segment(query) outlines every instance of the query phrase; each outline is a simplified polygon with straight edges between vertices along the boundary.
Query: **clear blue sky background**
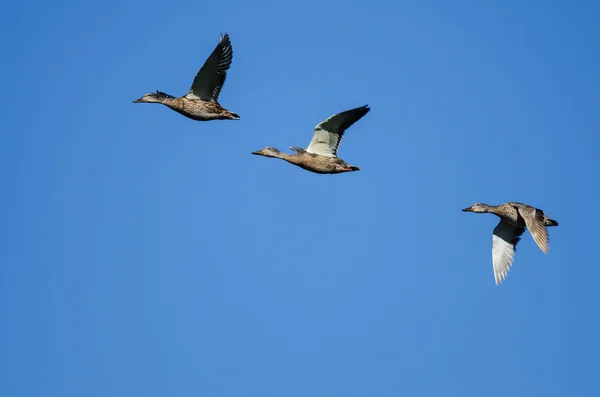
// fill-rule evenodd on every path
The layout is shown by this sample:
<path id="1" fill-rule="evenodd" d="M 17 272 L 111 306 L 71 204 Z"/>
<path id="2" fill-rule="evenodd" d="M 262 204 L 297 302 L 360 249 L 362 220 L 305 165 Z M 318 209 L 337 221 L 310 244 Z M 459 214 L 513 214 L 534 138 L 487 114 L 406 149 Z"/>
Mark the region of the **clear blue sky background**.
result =
<path id="1" fill-rule="evenodd" d="M 373 1 L 358 3 L 335 1 L 272 2 L 231 0 L 223 2 L 112 1 L 8 2 L 2 11 L 2 144 L 0 148 L 3 217 L 0 277 L 0 395 L 13 397 L 250 396 L 597 396 L 600 391 L 598 368 L 600 320 L 597 214 L 599 173 L 600 6 L 591 1 Z M 160 105 L 132 104 L 132 100 L 157 89 L 177 96 L 187 92 L 195 74 L 218 42 L 219 32 L 230 32 L 235 57 L 219 101 L 242 117 L 240 121 L 194 122 Z M 492 215 L 463 214 L 460 209 L 478 201 L 494 204 L 518 200 L 541 208 L 561 225 L 551 230 L 551 252 L 545 256 L 526 233 L 506 282 L 497 288 L 491 266 L 491 233 L 498 220 Z M 308 146 L 314 126 L 334 113 L 368 103 L 373 110 L 346 133 L 339 156 L 363 171 L 339 175 L 316 175 L 278 160 L 252 156 L 249 152 L 265 147 Z"/>

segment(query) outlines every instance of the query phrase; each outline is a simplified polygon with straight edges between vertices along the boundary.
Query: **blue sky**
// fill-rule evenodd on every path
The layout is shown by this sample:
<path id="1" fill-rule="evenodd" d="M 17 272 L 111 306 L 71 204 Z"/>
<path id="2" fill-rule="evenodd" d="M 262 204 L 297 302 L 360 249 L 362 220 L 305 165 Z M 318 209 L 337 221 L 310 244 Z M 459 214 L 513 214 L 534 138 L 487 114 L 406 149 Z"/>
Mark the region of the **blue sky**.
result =
<path id="1" fill-rule="evenodd" d="M 226 2 L 105 1 L 9 3 L 2 13 L 3 76 L 1 170 L 3 216 L 0 285 L 1 318 L 0 395 L 29 397 L 212 396 L 597 396 L 600 389 L 596 368 L 600 345 L 596 214 L 593 208 L 599 202 L 598 175 L 600 60 L 598 49 L 600 6 L 591 2 L 494 1 L 372 1 L 354 5 L 339 1 L 272 2 L 231 0 Z M 242 117 L 240 121 L 195 122 L 159 105 L 133 104 L 132 100 L 157 89 L 178 96 L 187 92 L 198 69 L 216 45 L 220 31 L 230 33 L 235 57 L 219 102 Z M 498 220 L 492 215 L 465 214 L 459 210 L 477 201 L 494 204 L 517 200 L 541 208 L 561 225 L 551 229 L 551 251 L 545 256 L 525 233 L 507 280 L 497 288 L 491 266 L 491 233 Z M 281 161 L 249 154 L 264 147 L 308 146 L 314 126 L 334 113 L 368 103 L 373 110 L 347 131 L 338 155 L 362 171 L 339 175 L 315 175 Z"/>

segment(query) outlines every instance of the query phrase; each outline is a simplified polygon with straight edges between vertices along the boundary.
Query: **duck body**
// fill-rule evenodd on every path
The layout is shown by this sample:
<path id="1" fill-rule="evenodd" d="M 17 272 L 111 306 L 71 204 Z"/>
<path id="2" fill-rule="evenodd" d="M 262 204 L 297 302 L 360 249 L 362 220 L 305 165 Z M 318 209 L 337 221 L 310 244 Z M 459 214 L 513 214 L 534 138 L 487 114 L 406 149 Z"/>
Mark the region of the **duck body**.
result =
<path id="1" fill-rule="evenodd" d="M 549 237 L 546 227 L 558 226 L 558 222 L 546 216 L 542 210 L 519 202 L 507 202 L 507 203 L 495 206 L 480 203 L 476 203 L 469 207 L 461 210 L 465 212 L 486 213 L 492 213 L 500 218 L 500 222 L 494 229 L 492 243 L 492 260 L 496 284 L 499 285 L 507 276 L 513 262 L 517 244 L 518 244 L 524 232 L 527 228 L 538 246 L 545 254 L 549 252 Z"/>
<path id="2" fill-rule="evenodd" d="M 252 152 L 252 154 L 278 158 L 311 172 L 319 174 L 337 174 L 347 172 L 359 171 L 361 168 L 350 165 L 338 157 L 331 157 L 314 154 L 298 148 L 291 148 L 297 151 L 297 154 L 288 154 L 271 147 L 267 147 L 258 151 Z"/>
<path id="3" fill-rule="evenodd" d="M 544 226 L 558 226 L 558 222 L 553 220 L 544 214 L 543 210 L 518 202 L 509 202 L 496 206 L 489 206 L 489 213 L 492 213 L 511 225 L 526 228 L 528 227 L 522 213 L 529 217 L 534 210 L 536 214 L 540 214 L 540 218 L 542 219 Z"/>
<path id="4" fill-rule="evenodd" d="M 142 102 L 153 103 L 160 103 L 181 114 L 193 120 L 199 121 L 222 120 L 237 120 L 241 118 L 238 115 L 229 111 L 220 105 L 218 102 L 206 101 L 196 97 L 186 95 L 181 97 L 175 97 L 158 91 L 155 93 L 147 94 L 138 100 L 135 100 L 134 103 Z"/>

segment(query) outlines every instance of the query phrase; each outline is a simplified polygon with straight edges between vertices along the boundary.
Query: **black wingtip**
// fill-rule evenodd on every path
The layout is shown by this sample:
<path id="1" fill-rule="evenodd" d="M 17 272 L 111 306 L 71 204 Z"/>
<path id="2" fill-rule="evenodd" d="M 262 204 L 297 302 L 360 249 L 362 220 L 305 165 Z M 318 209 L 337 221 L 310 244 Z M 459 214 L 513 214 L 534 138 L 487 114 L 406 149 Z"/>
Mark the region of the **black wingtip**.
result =
<path id="1" fill-rule="evenodd" d="M 366 114 L 370 112 L 371 108 L 370 109 L 369 105 L 365 105 L 359 108 L 358 108 L 361 112 L 362 113 L 361 117 L 365 116 Z"/>

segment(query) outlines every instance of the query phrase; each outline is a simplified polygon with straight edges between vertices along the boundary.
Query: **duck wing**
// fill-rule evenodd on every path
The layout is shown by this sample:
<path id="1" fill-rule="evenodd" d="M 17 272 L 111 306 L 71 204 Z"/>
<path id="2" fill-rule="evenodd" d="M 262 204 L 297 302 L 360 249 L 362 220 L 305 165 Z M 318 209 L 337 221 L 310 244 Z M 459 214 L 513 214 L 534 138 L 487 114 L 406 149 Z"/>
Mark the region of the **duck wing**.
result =
<path id="1" fill-rule="evenodd" d="M 337 151 L 340 143 L 346 130 L 370 111 L 367 104 L 364 106 L 348 110 L 334 115 L 320 123 L 315 127 L 312 139 L 306 150 L 307 152 L 323 156 L 332 157 L 337 157 Z"/>
<path id="2" fill-rule="evenodd" d="M 231 67 L 233 52 L 231 43 L 228 34 L 220 35 L 220 41 L 212 53 L 207 59 L 202 67 L 198 72 L 186 97 L 191 97 L 197 99 L 201 99 L 206 101 L 217 102 L 221 90 L 227 76 L 227 70 Z"/>
<path id="3" fill-rule="evenodd" d="M 517 208 L 519 213 L 524 220 L 527 227 L 538 247 L 545 253 L 549 253 L 549 236 L 545 224 L 545 217 L 543 211 L 530 206 L 521 206 Z"/>
<path id="4" fill-rule="evenodd" d="M 499 285 L 507 276 L 513 262 L 517 244 L 519 243 L 521 236 L 524 232 L 526 228 L 512 225 L 504 221 L 500 221 L 493 231 L 493 238 L 492 255 L 494 272 L 496 284 Z"/>

